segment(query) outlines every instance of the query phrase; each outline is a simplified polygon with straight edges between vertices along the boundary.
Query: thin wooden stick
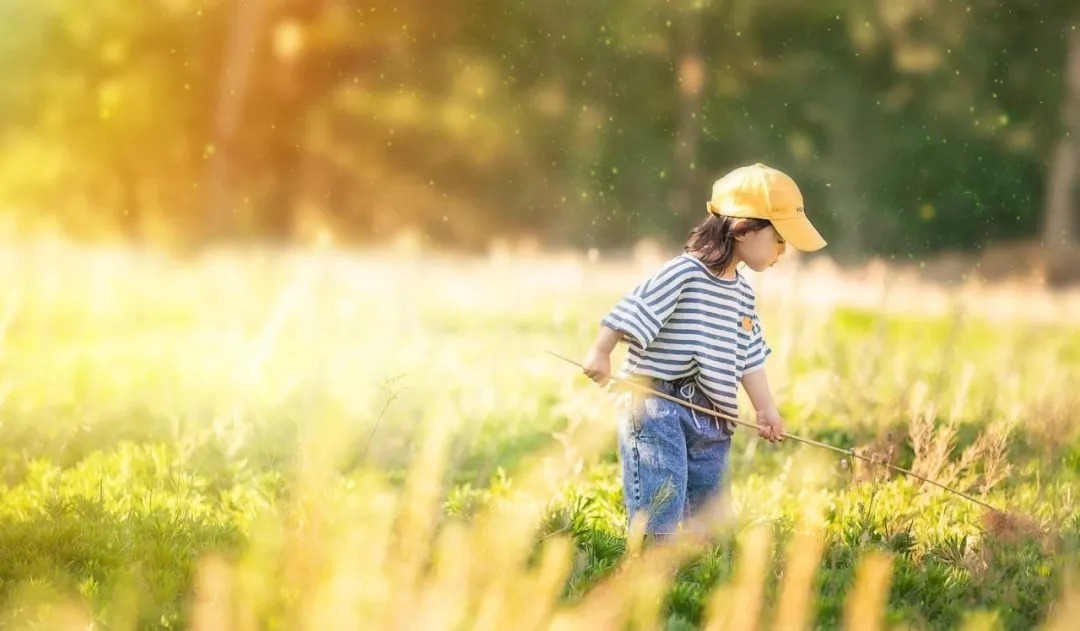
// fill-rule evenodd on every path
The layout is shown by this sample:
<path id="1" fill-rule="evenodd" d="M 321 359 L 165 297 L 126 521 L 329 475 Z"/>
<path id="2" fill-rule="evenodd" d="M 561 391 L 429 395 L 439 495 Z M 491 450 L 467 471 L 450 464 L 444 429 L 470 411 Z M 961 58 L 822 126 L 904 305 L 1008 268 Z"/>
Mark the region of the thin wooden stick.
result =
<path id="1" fill-rule="evenodd" d="M 1002 512 L 989 504 L 974 497 L 903 468 L 859 454 L 853 449 L 844 449 L 818 441 L 783 432 L 781 438 L 788 438 L 806 444 L 826 449 L 871 463 L 871 465 L 882 465 L 888 468 L 913 477 L 932 485 L 953 493 L 995 512 Z M 671 401 L 698 411 L 730 422 L 758 430 L 759 426 L 730 416 L 718 410 L 705 408 L 679 398 L 652 389 L 631 379 L 622 378 L 613 375 L 608 378 L 613 382 L 626 385 L 645 393 Z M 581 364 L 571 359 L 548 350 L 547 353 L 584 370 Z"/>

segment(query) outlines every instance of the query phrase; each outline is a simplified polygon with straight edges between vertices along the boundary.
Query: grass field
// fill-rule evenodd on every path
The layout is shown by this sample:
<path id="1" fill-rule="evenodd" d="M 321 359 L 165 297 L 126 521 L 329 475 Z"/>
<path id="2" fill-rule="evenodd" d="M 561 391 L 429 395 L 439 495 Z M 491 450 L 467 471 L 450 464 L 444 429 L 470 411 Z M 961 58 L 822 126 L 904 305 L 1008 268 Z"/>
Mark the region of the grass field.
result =
<path id="1" fill-rule="evenodd" d="M 181 263 L 146 253 L 42 244 L 5 248 L 0 256 L 0 625 L 7 628 L 93 628 L 528 629 L 1070 628 L 1080 609 L 1080 527 L 1075 486 L 1080 474 L 1080 315 L 1071 303 L 1033 289 L 977 294 L 907 286 L 845 289 L 806 270 L 760 279 L 759 308 L 770 345 L 769 375 L 791 433 L 880 455 L 1011 512 L 1004 518 L 954 495 L 791 441 L 775 447 L 740 429 L 732 451 L 734 521 L 717 524 L 710 541 L 643 549 L 624 523 L 611 396 L 544 352 L 547 348 L 580 359 L 608 306 L 649 271 L 649 262 L 594 263 L 568 256 L 511 260 L 367 256 L 337 252 L 234 252 Z"/>

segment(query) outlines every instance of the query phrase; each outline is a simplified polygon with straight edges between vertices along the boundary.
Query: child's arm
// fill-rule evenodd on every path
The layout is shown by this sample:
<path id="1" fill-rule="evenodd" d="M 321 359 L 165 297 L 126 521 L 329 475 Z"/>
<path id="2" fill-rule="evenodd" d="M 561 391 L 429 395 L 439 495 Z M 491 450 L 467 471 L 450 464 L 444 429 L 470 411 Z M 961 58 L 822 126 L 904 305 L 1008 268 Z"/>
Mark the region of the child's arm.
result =
<path id="1" fill-rule="evenodd" d="M 624 339 L 640 349 L 648 348 L 677 306 L 683 288 L 698 273 L 696 265 L 681 256 L 672 259 L 658 271 L 621 298 L 601 320 L 601 327 L 598 335 L 583 363 L 584 373 L 600 385 L 606 385 L 611 375 L 610 355 L 617 343 Z"/>
<path id="2" fill-rule="evenodd" d="M 785 430 L 784 425 L 773 399 L 764 369 L 758 369 L 742 376 L 742 385 L 756 410 L 760 436 L 773 442 L 782 441 Z"/>
<path id="3" fill-rule="evenodd" d="M 602 386 L 607 384 L 610 374 L 610 354 L 619 340 L 623 337 L 624 333 L 602 324 L 599 333 L 592 347 L 589 351 L 583 363 L 584 374 Z"/>

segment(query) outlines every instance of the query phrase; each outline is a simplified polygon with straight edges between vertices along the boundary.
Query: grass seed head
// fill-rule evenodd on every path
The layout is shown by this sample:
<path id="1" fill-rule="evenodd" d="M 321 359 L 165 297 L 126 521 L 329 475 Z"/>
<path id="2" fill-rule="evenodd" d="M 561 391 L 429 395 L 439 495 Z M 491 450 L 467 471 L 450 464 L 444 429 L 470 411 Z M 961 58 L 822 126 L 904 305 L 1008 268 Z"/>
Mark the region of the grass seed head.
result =
<path id="1" fill-rule="evenodd" d="M 1027 539 L 1033 539 L 1039 537 L 1042 533 L 1042 529 L 1036 520 L 1026 515 L 1009 511 L 985 510 L 981 519 L 984 531 L 989 539 L 1005 542 L 1014 542 Z"/>

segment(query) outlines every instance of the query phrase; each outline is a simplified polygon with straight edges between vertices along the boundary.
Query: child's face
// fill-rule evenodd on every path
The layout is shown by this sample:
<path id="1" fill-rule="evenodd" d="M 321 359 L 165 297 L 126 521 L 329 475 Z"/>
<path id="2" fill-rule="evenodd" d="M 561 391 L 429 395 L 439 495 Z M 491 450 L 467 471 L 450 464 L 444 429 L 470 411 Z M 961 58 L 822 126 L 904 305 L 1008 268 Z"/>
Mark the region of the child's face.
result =
<path id="1" fill-rule="evenodd" d="M 774 264 L 785 251 L 786 247 L 784 240 L 771 225 L 763 229 L 751 232 L 738 239 L 736 243 L 736 256 L 754 271 L 761 272 Z"/>

